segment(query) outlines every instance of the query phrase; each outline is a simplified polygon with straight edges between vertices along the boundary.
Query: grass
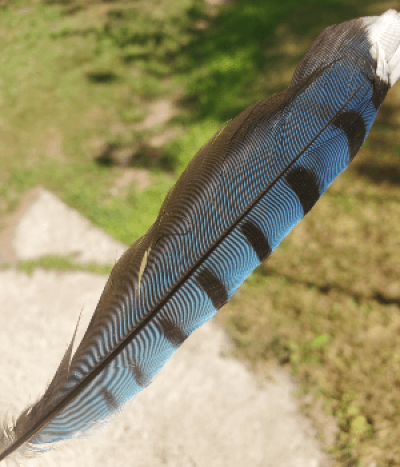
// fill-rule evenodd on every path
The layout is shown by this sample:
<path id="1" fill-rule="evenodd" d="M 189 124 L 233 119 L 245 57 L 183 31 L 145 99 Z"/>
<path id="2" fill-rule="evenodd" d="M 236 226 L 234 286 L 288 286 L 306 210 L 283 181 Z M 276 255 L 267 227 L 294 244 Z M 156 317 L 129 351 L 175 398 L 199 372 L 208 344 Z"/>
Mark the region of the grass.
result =
<path id="1" fill-rule="evenodd" d="M 380 13 L 396 4 L 391 2 L 343 0 L 322 2 L 285 0 L 278 2 L 251 0 L 213 8 L 198 0 L 94 1 L 13 1 L 0 7 L 0 46 L 2 51 L 0 81 L 0 220 L 17 206 L 22 194 L 39 183 L 117 238 L 129 245 L 153 223 L 164 196 L 196 151 L 218 130 L 222 123 L 256 101 L 286 87 L 297 64 L 316 35 L 326 26 L 359 16 Z M 350 168 L 342 175 L 268 261 L 256 270 L 232 301 L 217 316 L 236 344 L 236 355 L 251 362 L 255 371 L 264 372 L 268 362 L 276 362 L 292 371 L 299 382 L 301 407 L 313 418 L 337 466 L 400 465 L 400 429 L 398 408 L 400 399 L 400 281 L 400 268 L 397 258 L 400 251 L 400 154 L 398 114 L 400 94 L 396 87 L 389 94 L 368 140 Z M 48 257 L 18 264 L 26 272 L 38 267 L 73 270 L 77 268 L 108 273 L 94 265 L 77 266 L 71 258 Z M 154 127 L 143 124 L 150 118 L 152 105 L 163 99 L 170 102 L 175 115 Z M 137 173 L 148 173 L 148 180 L 141 190 L 133 181 L 124 185 L 121 180 L 128 172 Z M 162 138 L 162 145 L 153 145 L 154 138 Z"/>
<path id="2" fill-rule="evenodd" d="M 30 275 L 38 268 L 50 270 L 67 271 L 83 271 L 103 275 L 109 275 L 113 266 L 101 265 L 95 263 L 79 264 L 73 261 L 73 255 L 69 256 L 63 256 L 48 255 L 31 260 L 20 261 L 17 266 L 19 270 L 24 272 Z"/>

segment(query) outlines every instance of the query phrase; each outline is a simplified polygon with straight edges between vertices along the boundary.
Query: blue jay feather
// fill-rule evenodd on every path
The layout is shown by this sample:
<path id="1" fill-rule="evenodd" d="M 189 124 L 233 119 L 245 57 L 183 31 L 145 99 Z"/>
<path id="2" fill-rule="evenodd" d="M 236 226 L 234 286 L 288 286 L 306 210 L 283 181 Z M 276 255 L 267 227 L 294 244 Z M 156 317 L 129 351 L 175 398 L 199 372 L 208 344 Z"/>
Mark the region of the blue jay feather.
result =
<path id="1" fill-rule="evenodd" d="M 148 385 L 179 346 L 193 331 L 207 321 L 228 301 L 251 272 L 274 251 L 285 236 L 310 210 L 336 177 L 349 165 L 365 140 L 388 90 L 400 75 L 400 15 L 392 9 L 379 17 L 361 18 L 329 27 L 320 34 L 296 69 L 288 88 L 279 94 L 254 105 L 229 122 L 197 153 L 165 200 L 154 226 L 125 252 L 112 271 L 90 323 L 74 355 L 71 343 L 51 383 L 41 399 L 17 418 L 13 426 L 0 435 L 0 461 L 14 451 L 45 451 L 58 441 L 89 435 L 119 412 L 140 391 Z"/>

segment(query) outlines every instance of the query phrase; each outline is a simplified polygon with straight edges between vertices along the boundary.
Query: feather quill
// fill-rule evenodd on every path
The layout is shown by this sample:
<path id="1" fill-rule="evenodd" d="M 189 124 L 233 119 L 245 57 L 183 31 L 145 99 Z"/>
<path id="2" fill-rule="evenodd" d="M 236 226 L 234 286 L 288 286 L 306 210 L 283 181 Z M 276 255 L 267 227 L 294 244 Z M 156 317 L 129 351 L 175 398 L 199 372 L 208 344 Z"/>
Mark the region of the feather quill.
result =
<path id="1" fill-rule="evenodd" d="M 11 425 L 5 421 L 0 438 L 0 461 L 15 452 L 30 454 L 48 450 L 57 442 L 90 434 L 123 409 L 136 394 L 148 385 L 173 353 L 194 330 L 212 317 L 232 296 L 247 276 L 273 252 L 285 236 L 309 211 L 335 178 L 347 167 L 365 140 L 389 88 L 394 85 L 400 74 L 400 15 L 393 9 L 380 16 L 360 18 L 327 28 L 318 37 L 297 67 L 289 87 L 279 94 L 253 105 L 227 124 L 197 153 L 165 200 L 156 221 L 147 233 L 130 247 L 113 268 L 90 323 L 73 356 L 73 338 L 51 382 L 42 398 L 22 413 Z"/>

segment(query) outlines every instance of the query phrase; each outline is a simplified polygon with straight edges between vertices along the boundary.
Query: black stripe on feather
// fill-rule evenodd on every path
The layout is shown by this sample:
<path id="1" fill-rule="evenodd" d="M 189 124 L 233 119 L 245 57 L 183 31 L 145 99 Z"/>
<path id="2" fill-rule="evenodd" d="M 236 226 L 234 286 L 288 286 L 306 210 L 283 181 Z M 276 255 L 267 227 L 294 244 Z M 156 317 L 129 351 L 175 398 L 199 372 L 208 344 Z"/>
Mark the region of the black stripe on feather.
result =
<path id="1" fill-rule="evenodd" d="M 365 124 L 360 114 L 353 110 L 348 111 L 339 113 L 333 120 L 332 124 L 338 128 L 345 132 L 346 136 L 347 136 L 350 154 L 350 161 L 352 161 L 358 151 L 363 143 L 365 138 L 366 132 Z"/>
<path id="2" fill-rule="evenodd" d="M 305 215 L 308 213 L 320 197 L 319 185 L 317 176 L 311 171 L 301 167 L 297 167 L 289 172 L 286 177 L 286 181 L 298 197 L 303 209 Z"/>
<path id="3" fill-rule="evenodd" d="M 106 388 L 102 388 L 101 390 L 101 394 L 107 406 L 111 412 L 113 412 L 118 409 L 119 405 L 116 399 L 112 393 L 108 390 Z"/>
<path id="4" fill-rule="evenodd" d="M 388 83 L 377 76 L 376 75 L 373 81 L 373 91 L 372 102 L 375 108 L 378 110 L 382 103 L 390 87 Z"/>
<path id="5" fill-rule="evenodd" d="M 147 377 L 139 365 L 135 364 L 133 365 L 129 365 L 129 369 L 132 375 L 139 386 L 143 388 L 147 387 L 151 382 L 151 379 Z"/>
<path id="6" fill-rule="evenodd" d="M 197 281 L 211 300 L 215 308 L 219 309 L 228 302 L 228 297 L 226 289 L 223 283 L 212 273 L 208 270 L 202 270 L 197 277 Z"/>
<path id="7" fill-rule="evenodd" d="M 261 263 L 267 256 L 271 255 L 271 251 L 272 251 L 267 238 L 262 231 L 258 226 L 251 222 L 247 221 L 241 227 L 241 231 L 254 250 L 258 257 Z"/>
<path id="8" fill-rule="evenodd" d="M 165 318 L 162 318 L 159 323 L 162 331 L 170 343 L 175 347 L 179 347 L 188 336 L 180 327 L 171 321 Z"/>

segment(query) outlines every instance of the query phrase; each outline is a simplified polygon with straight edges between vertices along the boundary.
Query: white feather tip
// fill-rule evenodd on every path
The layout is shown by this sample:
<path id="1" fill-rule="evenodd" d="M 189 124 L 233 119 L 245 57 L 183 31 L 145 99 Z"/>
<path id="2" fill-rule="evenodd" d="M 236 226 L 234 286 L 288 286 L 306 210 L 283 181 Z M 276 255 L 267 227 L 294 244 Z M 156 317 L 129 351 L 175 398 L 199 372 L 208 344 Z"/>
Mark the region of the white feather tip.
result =
<path id="1" fill-rule="evenodd" d="M 367 29 L 368 39 L 371 45 L 371 55 L 376 59 L 377 63 L 376 74 L 392 87 L 400 76 L 400 13 L 393 9 L 390 9 L 378 17 L 372 17 L 365 18 L 365 25 Z"/>

